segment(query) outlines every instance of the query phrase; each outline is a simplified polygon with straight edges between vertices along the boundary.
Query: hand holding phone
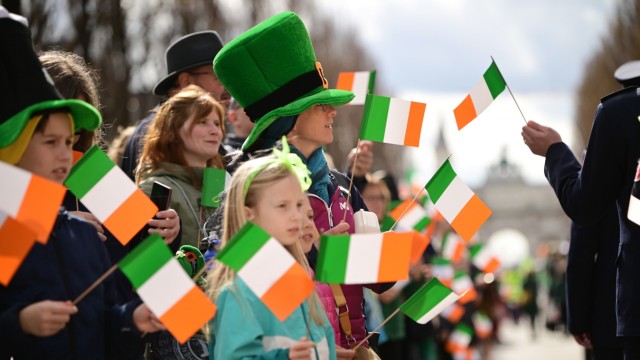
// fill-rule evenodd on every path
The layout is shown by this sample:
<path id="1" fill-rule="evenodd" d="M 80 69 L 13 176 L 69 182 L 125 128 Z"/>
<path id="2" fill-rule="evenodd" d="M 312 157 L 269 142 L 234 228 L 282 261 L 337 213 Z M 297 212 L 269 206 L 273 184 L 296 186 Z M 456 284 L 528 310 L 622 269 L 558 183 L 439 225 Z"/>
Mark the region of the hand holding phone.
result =
<path id="1" fill-rule="evenodd" d="M 172 190 L 169 186 L 163 184 L 155 180 L 152 187 L 151 193 L 149 197 L 152 202 L 158 207 L 159 211 L 168 210 L 171 198 Z M 143 233 L 145 237 L 149 234 L 149 230 L 150 230 L 152 226 L 146 225 L 143 230 Z M 158 219 L 155 215 L 153 219 Z"/>

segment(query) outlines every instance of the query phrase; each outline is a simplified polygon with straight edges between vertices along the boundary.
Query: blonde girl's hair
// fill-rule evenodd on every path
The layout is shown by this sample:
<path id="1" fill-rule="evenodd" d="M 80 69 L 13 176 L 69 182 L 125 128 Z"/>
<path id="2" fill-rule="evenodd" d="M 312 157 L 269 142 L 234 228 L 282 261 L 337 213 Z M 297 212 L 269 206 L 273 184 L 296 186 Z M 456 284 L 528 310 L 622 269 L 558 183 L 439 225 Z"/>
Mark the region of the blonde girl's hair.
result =
<path id="1" fill-rule="evenodd" d="M 223 235 L 220 243 L 223 248 L 247 221 L 245 207 L 254 208 L 263 196 L 268 196 L 265 189 L 276 182 L 291 176 L 296 176 L 292 170 L 282 163 L 278 162 L 275 154 L 251 160 L 246 162 L 239 167 L 233 175 L 225 202 L 224 209 Z M 234 283 L 236 274 L 232 269 L 221 263 L 217 263 L 213 271 L 209 274 L 208 279 L 209 288 L 207 292 L 211 300 L 215 303 L 222 289 L 226 286 L 230 286 Z M 323 308 L 317 294 L 314 290 L 307 300 L 309 305 L 311 318 L 319 325 L 323 325 L 324 321 L 322 316 Z M 305 270 L 310 273 L 310 267 L 299 242 L 285 246 L 288 251 Z M 244 193 L 247 182 L 250 182 L 245 197 Z"/>
<path id="2" fill-rule="evenodd" d="M 188 120 L 204 118 L 214 110 L 219 117 L 223 140 L 225 135 L 224 120 L 224 109 L 208 92 L 195 85 L 189 85 L 168 99 L 160 108 L 150 126 L 146 136 L 144 146 L 136 173 L 136 181 L 140 183 L 143 173 L 155 170 L 163 163 L 168 162 L 185 166 L 189 169 L 193 184 L 196 188 L 200 187 L 195 175 L 188 166 L 184 153 L 185 146 L 179 134 L 182 127 Z M 207 167 L 213 167 L 221 169 L 225 167 L 222 155 L 219 153 L 207 162 Z M 190 130 L 196 125 L 198 121 L 193 121 Z"/>

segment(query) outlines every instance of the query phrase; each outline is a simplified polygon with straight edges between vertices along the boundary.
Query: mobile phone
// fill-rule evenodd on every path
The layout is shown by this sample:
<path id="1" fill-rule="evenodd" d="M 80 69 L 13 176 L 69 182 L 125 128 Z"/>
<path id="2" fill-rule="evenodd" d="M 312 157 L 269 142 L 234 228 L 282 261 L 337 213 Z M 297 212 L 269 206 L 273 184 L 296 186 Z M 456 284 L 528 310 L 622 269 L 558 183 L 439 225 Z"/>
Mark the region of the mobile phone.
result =
<path id="1" fill-rule="evenodd" d="M 152 187 L 151 193 L 149 197 L 152 202 L 158 207 L 159 211 L 165 210 L 169 208 L 171 198 L 172 190 L 169 186 L 163 184 L 155 180 Z M 142 231 L 143 237 L 148 236 L 148 231 L 151 227 L 146 224 Z M 156 219 L 155 215 L 153 219 Z"/>
<path id="2" fill-rule="evenodd" d="M 168 209 L 170 202 L 172 193 L 172 189 L 168 186 L 157 181 L 154 181 L 149 198 L 156 205 L 160 211 Z"/>

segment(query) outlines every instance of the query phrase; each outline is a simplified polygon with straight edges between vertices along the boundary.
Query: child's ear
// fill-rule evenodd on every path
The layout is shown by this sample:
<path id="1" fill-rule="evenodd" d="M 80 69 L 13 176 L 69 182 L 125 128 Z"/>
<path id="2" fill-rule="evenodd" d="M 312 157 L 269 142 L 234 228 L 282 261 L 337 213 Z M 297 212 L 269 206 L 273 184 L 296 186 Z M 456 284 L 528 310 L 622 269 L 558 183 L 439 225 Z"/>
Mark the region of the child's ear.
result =
<path id="1" fill-rule="evenodd" d="M 247 206 L 245 206 L 245 215 L 248 221 L 249 220 L 253 220 L 255 217 L 255 213 L 253 209 Z"/>

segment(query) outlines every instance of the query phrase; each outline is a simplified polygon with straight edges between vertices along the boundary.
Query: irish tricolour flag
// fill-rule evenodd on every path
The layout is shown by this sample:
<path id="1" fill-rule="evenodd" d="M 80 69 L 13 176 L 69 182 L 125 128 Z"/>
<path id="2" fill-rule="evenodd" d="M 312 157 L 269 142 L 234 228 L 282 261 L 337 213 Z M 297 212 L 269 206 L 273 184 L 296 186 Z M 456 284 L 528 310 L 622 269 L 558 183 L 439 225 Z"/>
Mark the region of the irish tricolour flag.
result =
<path id="1" fill-rule="evenodd" d="M 449 260 L 453 263 L 459 263 L 462 259 L 462 257 L 466 249 L 466 247 L 462 239 L 456 234 L 452 232 L 448 232 L 443 235 L 440 251 L 443 257 Z"/>
<path id="2" fill-rule="evenodd" d="M 258 226 L 249 221 L 229 242 L 217 255 L 218 260 L 235 270 L 237 274 L 255 294 L 274 314 L 280 321 L 284 321 L 311 293 L 314 289 L 313 282 L 305 270 L 279 242 Z"/>
<path id="3" fill-rule="evenodd" d="M 200 329 L 215 315 L 216 307 L 187 274 L 160 237 L 156 234 L 152 234 L 130 253 L 121 260 L 118 266 L 131 282 L 140 297 L 153 313 L 180 343 L 184 343 L 195 333 Z"/>
<path id="4" fill-rule="evenodd" d="M 17 270 L 20 266 L 35 242 L 36 234 L 34 230 L 18 221 L 1 210 L 0 211 L 0 284 L 7 286 Z"/>
<path id="5" fill-rule="evenodd" d="M 447 351 L 453 354 L 457 354 L 466 352 L 471 341 L 474 332 L 472 328 L 464 324 L 458 324 L 451 333 L 445 345 Z"/>
<path id="6" fill-rule="evenodd" d="M 496 272 L 499 268 L 501 263 L 497 256 L 493 255 L 489 248 L 481 244 L 478 244 L 470 248 L 472 264 L 485 273 L 492 273 Z"/>
<path id="7" fill-rule="evenodd" d="M 477 293 L 475 287 L 471 278 L 466 272 L 462 271 L 456 271 L 452 286 L 452 290 L 457 293 L 460 297 L 459 303 L 464 304 L 468 303 L 477 299 Z"/>
<path id="8" fill-rule="evenodd" d="M 400 310 L 409 317 L 420 324 L 425 324 L 431 320 L 449 306 L 457 301 L 459 297 L 451 290 L 445 286 L 436 278 L 432 278 L 404 303 L 400 306 Z"/>
<path id="9" fill-rule="evenodd" d="M 459 131 L 461 129 L 473 120 L 492 103 L 495 98 L 505 89 L 506 83 L 497 66 L 493 60 L 491 64 L 484 74 L 481 80 L 465 98 L 460 105 L 454 109 L 454 114 Z"/>
<path id="10" fill-rule="evenodd" d="M 427 212 L 419 202 L 408 199 L 391 210 L 389 214 L 391 218 L 398 222 L 396 229 L 402 231 L 407 231 L 413 229 L 418 231 L 422 231 L 430 224 L 431 220 L 429 217 Z"/>
<path id="11" fill-rule="evenodd" d="M 0 161 L 0 205 L 0 210 L 35 231 L 37 242 L 46 243 L 55 221 L 66 190 L 64 186 L 19 168 Z"/>
<path id="12" fill-rule="evenodd" d="M 388 233 L 322 236 L 316 269 L 316 279 L 322 282 L 334 284 L 364 284 L 397 281 L 407 279 L 413 238 L 413 232 L 386 232 Z"/>
<path id="13" fill-rule="evenodd" d="M 492 212 L 466 184 L 457 175 L 453 169 L 448 159 L 447 159 L 427 184 L 425 187 L 432 201 L 438 210 L 464 240 L 468 242 L 489 217 Z"/>
<path id="14" fill-rule="evenodd" d="M 94 145 L 73 167 L 65 183 L 69 189 L 102 223 L 122 244 L 126 244 L 158 211 L 157 207 L 150 200 L 130 179 L 124 172 L 109 159 L 107 155 Z"/>
<path id="15" fill-rule="evenodd" d="M 339 89 L 353 92 L 355 94 L 355 98 L 348 104 L 352 105 L 364 105 L 367 94 L 373 93 L 376 71 L 360 71 L 358 72 L 339 72 L 336 88 Z"/>
<path id="16" fill-rule="evenodd" d="M 369 94 L 367 97 L 361 126 L 360 139 L 393 144 L 418 147 L 420 144 L 420 138 L 423 122 L 425 116 L 426 104 L 381 96 Z"/>
<path id="17" fill-rule="evenodd" d="M 431 261 L 432 269 L 432 273 L 434 277 L 438 278 L 441 282 L 447 286 L 451 286 L 454 276 L 454 269 L 452 264 L 450 260 L 440 257 L 433 257 Z"/>
<path id="18" fill-rule="evenodd" d="M 209 207 L 218 207 L 220 204 L 220 199 L 219 195 L 224 191 L 227 190 L 230 184 L 231 178 L 230 174 L 225 169 L 205 168 L 203 176 L 203 185 L 201 197 L 201 205 Z"/>

